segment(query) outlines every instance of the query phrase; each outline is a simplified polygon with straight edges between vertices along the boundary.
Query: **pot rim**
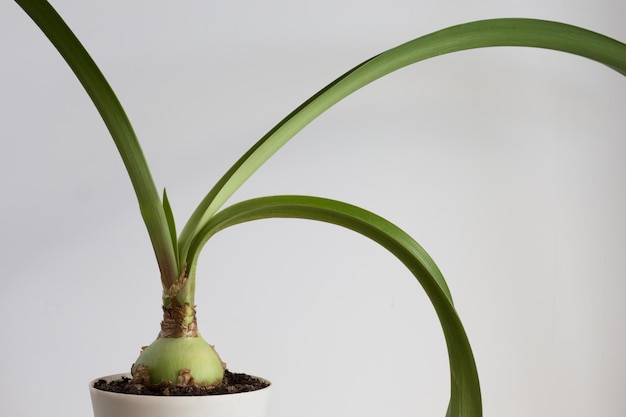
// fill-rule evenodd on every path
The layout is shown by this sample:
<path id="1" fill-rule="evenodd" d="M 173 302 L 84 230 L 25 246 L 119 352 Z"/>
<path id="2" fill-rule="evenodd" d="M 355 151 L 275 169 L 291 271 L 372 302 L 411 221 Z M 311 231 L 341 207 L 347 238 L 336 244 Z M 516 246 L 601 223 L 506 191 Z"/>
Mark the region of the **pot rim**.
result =
<path id="1" fill-rule="evenodd" d="M 261 395 L 270 390 L 272 383 L 267 379 L 254 375 L 248 375 L 268 383 L 266 387 L 252 391 L 233 393 L 196 396 L 168 396 L 148 395 L 125 393 L 120 393 L 101 390 L 94 387 L 94 384 L 98 381 L 103 379 L 108 382 L 114 380 L 124 377 L 131 377 L 130 373 L 126 372 L 104 376 L 91 380 L 88 385 L 89 391 L 100 395 L 104 395 L 126 397 L 134 397 L 149 398 L 153 401 L 161 401 L 165 400 L 170 401 L 180 401 L 192 399 L 198 400 L 199 399 L 211 399 L 226 398 L 224 397 L 232 398 L 240 396 Z"/>

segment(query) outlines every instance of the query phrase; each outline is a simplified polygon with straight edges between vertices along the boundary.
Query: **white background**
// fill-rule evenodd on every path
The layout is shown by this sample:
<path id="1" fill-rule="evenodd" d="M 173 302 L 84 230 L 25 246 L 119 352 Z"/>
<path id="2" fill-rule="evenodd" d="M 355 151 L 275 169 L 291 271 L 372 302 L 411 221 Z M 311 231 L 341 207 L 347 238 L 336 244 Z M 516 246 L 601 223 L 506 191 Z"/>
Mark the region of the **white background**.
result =
<path id="1" fill-rule="evenodd" d="M 460 53 L 417 64 L 363 89 L 321 117 L 282 150 L 235 196 L 235 200 L 270 194 L 312 194 L 345 200 L 381 214 L 411 233 L 433 256 L 446 276 L 474 348 L 481 379 L 485 416 L 623 416 L 626 408 L 626 323 L 623 303 L 626 262 L 626 78 L 596 63 L 552 51 L 501 48 Z M 94 377 L 127 371 L 142 347 L 156 336 L 160 319 L 160 288 L 157 269 L 129 182 L 110 138 L 83 90 L 47 40 L 12 1 L 0 2 L 0 338 L 0 416 L 85 417 L 91 415 L 86 383 Z M 346 70 L 385 49 L 446 26 L 484 18 L 518 16 L 567 21 L 626 41 L 626 2 L 621 0 L 429 1 L 371 0 L 94 1 L 53 1 L 108 77 L 134 123 L 159 187 L 167 187 L 180 227 L 206 191 L 243 151 L 299 103 Z M 269 416 L 444 416 L 450 383 L 443 339 L 431 306 L 409 273 L 380 247 L 350 232 L 314 222 L 277 220 L 244 225 L 223 232 L 208 245 L 199 265 L 198 309 L 201 330 L 234 370 L 266 376 L 276 384 Z"/>

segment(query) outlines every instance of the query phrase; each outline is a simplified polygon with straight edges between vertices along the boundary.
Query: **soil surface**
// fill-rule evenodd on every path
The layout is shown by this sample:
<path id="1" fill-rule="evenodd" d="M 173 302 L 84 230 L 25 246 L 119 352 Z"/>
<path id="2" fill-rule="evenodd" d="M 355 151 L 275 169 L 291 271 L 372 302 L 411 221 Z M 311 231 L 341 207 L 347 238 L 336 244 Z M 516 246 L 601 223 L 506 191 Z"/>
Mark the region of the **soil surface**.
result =
<path id="1" fill-rule="evenodd" d="M 226 369 L 222 383 L 218 386 L 212 387 L 181 387 L 172 385 L 166 386 L 148 386 L 133 384 L 131 379 L 126 377 L 110 382 L 100 379 L 94 383 L 94 388 L 105 391 L 120 393 L 142 395 L 167 396 L 194 396 L 215 395 L 246 392 L 253 391 L 267 387 L 269 384 L 265 381 L 261 380 L 249 375 L 241 373 L 234 373 L 227 370 Z"/>

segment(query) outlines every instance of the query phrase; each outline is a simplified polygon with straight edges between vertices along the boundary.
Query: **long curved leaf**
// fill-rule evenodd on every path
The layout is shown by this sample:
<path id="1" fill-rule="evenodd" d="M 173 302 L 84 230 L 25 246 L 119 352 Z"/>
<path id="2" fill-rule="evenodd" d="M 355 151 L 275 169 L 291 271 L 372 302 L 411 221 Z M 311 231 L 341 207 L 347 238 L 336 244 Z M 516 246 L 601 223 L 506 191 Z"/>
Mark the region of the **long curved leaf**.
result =
<path id="1" fill-rule="evenodd" d="M 441 324 L 447 345 L 450 366 L 451 392 L 448 415 L 458 417 L 478 417 L 482 415 L 482 408 L 479 381 L 474 359 L 466 333 L 454 307 L 448 287 L 439 269 L 424 249 L 404 231 L 385 219 L 361 208 L 339 201 L 307 196 L 273 196 L 244 201 L 231 206 L 216 214 L 202 229 L 192 243 L 190 253 L 195 254 L 191 264 L 196 265 L 197 257 L 206 241 L 217 232 L 231 226 L 250 221 L 269 218 L 297 218 L 321 221 L 338 225 L 355 231 L 377 242 L 396 256 L 411 272 L 419 282 L 432 302 Z"/>
<path id="2" fill-rule="evenodd" d="M 130 122 L 115 94 L 96 64 L 68 26 L 49 3 L 44 0 L 16 0 L 17 4 L 23 9 L 40 28 L 63 57 L 83 86 L 99 112 L 112 137 L 125 165 L 139 203 L 140 210 L 149 234 L 161 272 L 165 287 L 169 287 L 178 276 L 177 257 L 170 234 L 168 222 L 160 198 L 141 148 Z"/>
<path id="3" fill-rule="evenodd" d="M 562 23 L 531 19 L 510 18 L 479 21 L 451 27 L 416 39 L 382 53 L 350 70 L 313 96 L 281 121 L 232 166 L 201 202 L 182 231 L 180 238 L 180 256 L 184 259 L 193 236 L 241 185 L 282 146 L 309 123 L 336 103 L 358 89 L 383 76 L 408 65 L 433 57 L 462 50 L 498 46 L 521 46 L 543 48 L 566 52 L 594 60 L 626 75 L 626 45 L 613 39 L 588 30 Z"/>

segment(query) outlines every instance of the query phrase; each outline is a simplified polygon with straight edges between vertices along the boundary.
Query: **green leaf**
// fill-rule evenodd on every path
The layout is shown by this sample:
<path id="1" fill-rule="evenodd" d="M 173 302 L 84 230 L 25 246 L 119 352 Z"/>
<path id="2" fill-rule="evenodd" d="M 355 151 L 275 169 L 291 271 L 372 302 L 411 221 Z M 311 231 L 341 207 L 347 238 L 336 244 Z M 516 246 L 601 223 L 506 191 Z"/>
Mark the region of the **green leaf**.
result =
<path id="1" fill-rule="evenodd" d="M 184 258 L 193 236 L 242 184 L 282 146 L 309 123 L 336 103 L 360 88 L 381 77 L 406 66 L 433 57 L 462 50 L 498 46 L 521 46 L 543 48 L 566 52 L 594 60 L 626 75 L 626 45 L 610 38 L 581 28 L 561 23 L 540 20 L 510 18 L 479 21 L 451 27 L 419 38 L 389 50 L 366 61 L 346 73 L 317 93 L 286 117 L 264 136 L 244 155 L 227 172 L 201 202 L 183 229 L 180 238 L 180 256 Z"/>
<path id="2" fill-rule="evenodd" d="M 392 253 L 407 267 L 419 282 L 430 299 L 441 323 L 447 346 L 450 366 L 451 392 L 448 415 L 458 417 L 480 417 L 482 413 L 480 386 L 475 363 L 470 344 L 460 319 L 456 311 L 447 285 L 438 267 L 425 250 L 403 230 L 383 218 L 361 208 L 338 201 L 308 196 L 275 196 L 248 200 L 229 207 L 218 213 L 204 226 L 191 245 L 190 260 L 195 265 L 202 247 L 211 236 L 227 227 L 250 221 L 269 218 L 297 218 L 321 221 L 338 225 L 355 231 L 375 241 Z"/>
<path id="3" fill-rule="evenodd" d="M 177 248 L 178 250 L 177 235 L 175 221 L 173 213 L 167 194 L 165 187 L 163 193 L 163 207 L 165 216 L 168 224 L 174 250 L 175 250 L 175 255 L 178 263 L 178 255 Z M 178 269 L 180 272 L 180 265 L 178 265 Z"/>
<path id="4" fill-rule="evenodd" d="M 141 148 L 128 118 L 112 89 L 95 63 L 71 30 L 48 2 L 43 0 L 15 0 L 39 27 L 54 45 L 78 78 L 99 112 L 112 137 L 125 165 L 137 198 L 142 216 L 147 228 L 161 272 L 161 277 L 166 288 L 178 278 L 177 257 L 173 246 L 168 223 L 161 202 L 160 198 Z"/>

